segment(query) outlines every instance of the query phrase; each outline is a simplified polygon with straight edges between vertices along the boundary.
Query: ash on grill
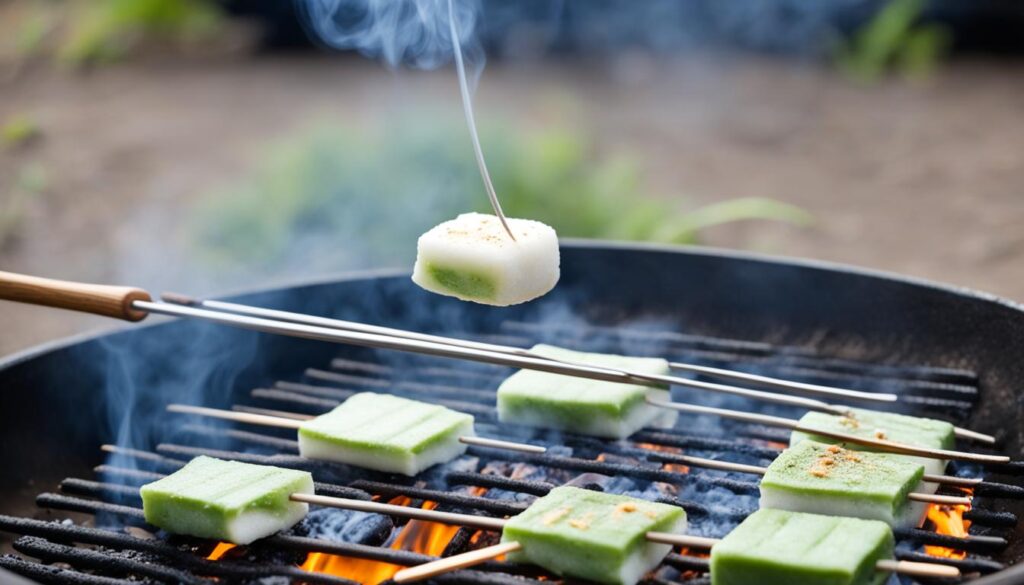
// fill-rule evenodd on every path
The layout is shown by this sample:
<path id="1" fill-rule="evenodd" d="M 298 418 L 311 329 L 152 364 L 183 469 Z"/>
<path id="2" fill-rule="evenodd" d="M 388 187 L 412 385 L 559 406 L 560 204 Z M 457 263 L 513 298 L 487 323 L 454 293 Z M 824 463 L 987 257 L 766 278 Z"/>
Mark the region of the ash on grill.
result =
<path id="1" fill-rule="evenodd" d="M 533 499 L 562 484 L 639 496 L 684 507 L 690 517 L 692 534 L 721 537 L 757 507 L 757 476 L 688 467 L 682 454 L 762 466 L 774 459 L 788 441 L 787 432 L 755 425 L 702 418 L 688 420 L 686 430 L 646 429 L 623 441 L 611 442 L 566 434 L 496 424 L 494 388 L 511 371 L 501 367 L 401 356 L 387 363 L 339 357 L 323 367 L 307 369 L 303 380 L 279 380 L 250 392 L 254 403 L 236 405 L 235 410 L 278 416 L 321 414 L 357 392 L 375 389 L 443 405 L 475 415 L 480 433 L 548 445 L 543 454 L 514 453 L 474 446 L 461 458 L 412 479 L 299 458 L 297 443 L 276 430 L 235 428 L 210 420 L 184 417 L 176 432 L 152 450 L 104 446 L 112 454 L 108 464 L 96 468 L 96 479 L 67 478 L 58 492 L 38 495 L 39 518 L 0 517 L 0 530 L 20 535 L 12 546 L 20 554 L 0 556 L 1 567 L 45 583 L 110 585 L 116 583 L 375 583 L 388 580 L 399 569 L 494 544 L 500 535 L 489 531 L 333 509 L 313 508 L 306 519 L 290 531 L 241 547 L 159 533 L 144 522 L 137 487 L 177 469 L 199 454 L 307 470 L 315 474 L 317 494 L 497 517 L 511 516 L 525 509 Z M 804 349 L 659 331 L 505 322 L 500 333 L 460 337 L 525 347 L 541 340 L 582 350 L 663 356 L 682 361 L 871 392 L 898 392 L 903 411 L 962 423 L 978 398 L 977 376 L 973 372 L 923 366 L 885 366 L 822 357 Z M 924 529 L 898 530 L 898 559 L 942 563 L 958 567 L 966 578 L 1004 568 L 989 557 L 1007 545 L 999 530 L 1016 525 L 1015 516 L 991 509 L 991 499 L 1024 497 L 1024 488 L 985 480 L 973 488 L 973 509 L 934 508 Z M 557 578 L 533 566 L 492 562 L 432 579 L 437 583 L 529 584 Z M 674 552 L 645 580 L 657 585 L 708 583 L 706 557 L 683 550 Z M 686 400 L 736 408 L 750 407 L 744 398 L 703 395 L 675 389 Z M 953 464 L 951 475 L 984 476 L 985 467 Z M 760 409 L 775 414 L 795 414 L 791 408 L 777 405 Z M 998 466 L 997 473 L 1020 473 L 1015 466 Z M 943 492 L 962 496 L 968 489 L 945 487 Z"/>

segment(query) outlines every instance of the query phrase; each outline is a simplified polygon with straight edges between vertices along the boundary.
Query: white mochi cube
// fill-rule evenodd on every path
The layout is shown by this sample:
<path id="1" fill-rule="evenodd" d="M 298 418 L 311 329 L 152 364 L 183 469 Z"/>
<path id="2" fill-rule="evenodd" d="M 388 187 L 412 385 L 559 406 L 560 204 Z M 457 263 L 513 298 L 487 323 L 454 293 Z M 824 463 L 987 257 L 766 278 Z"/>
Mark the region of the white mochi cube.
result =
<path id="1" fill-rule="evenodd" d="M 412 277 L 414 282 L 426 290 L 468 301 L 498 306 L 506 306 L 530 301 L 549 292 L 560 278 L 558 236 L 551 227 L 536 221 L 520 219 L 507 219 L 516 240 L 512 240 L 496 216 L 477 213 L 468 213 L 434 227 L 419 238 L 417 258 Z"/>

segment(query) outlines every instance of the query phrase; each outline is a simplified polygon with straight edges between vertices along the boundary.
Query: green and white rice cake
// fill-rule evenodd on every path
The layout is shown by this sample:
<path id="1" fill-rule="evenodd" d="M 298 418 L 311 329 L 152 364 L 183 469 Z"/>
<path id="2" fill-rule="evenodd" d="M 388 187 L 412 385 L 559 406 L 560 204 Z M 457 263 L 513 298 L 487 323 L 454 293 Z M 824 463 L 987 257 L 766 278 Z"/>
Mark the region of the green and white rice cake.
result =
<path id="1" fill-rule="evenodd" d="M 298 432 L 300 454 L 306 458 L 334 461 L 380 471 L 399 473 L 411 476 L 435 464 L 449 461 L 464 453 L 467 447 L 459 441 L 459 436 L 474 436 L 473 416 L 443 407 L 389 395 L 365 392 L 354 395 L 330 412 L 303 423 Z"/>
<path id="2" fill-rule="evenodd" d="M 672 427 L 679 415 L 674 411 L 655 407 L 644 402 L 647 397 L 667 398 L 667 389 L 639 385 L 600 381 L 530 370 L 521 370 L 508 378 L 500 385 L 497 393 L 499 418 L 502 422 L 564 431 L 607 438 L 625 438 L 645 426 Z M 669 374 L 668 361 L 657 358 L 642 358 L 574 351 L 547 345 L 536 345 L 530 351 L 552 359 L 654 374 Z"/>
<path id="3" fill-rule="evenodd" d="M 882 521 L 893 527 L 912 528 L 921 524 L 927 509 L 927 504 L 908 500 L 908 494 L 925 490 L 922 478 L 925 469 L 915 459 L 892 454 L 849 450 L 837 445 L 830 445 L 809 441 L 803 441 L 787 449 L 771 463 L 760 484 L 760 507 L 764 508 L 836 516 L 843 516 Z"/>
<path id="4" fill-rule="evenodd" d="M 776 510 L 762 509 L 750 515 L 735 529 L 712 548 L 710 564 L 712 585 L 880 585 L 888 579 L 889 573 L 877 571 L 875 565 L 880 560 L 893 558 L 894 538 L 889 526 L 883 522 Z"/>
<path id="5" fill-rule="evenodd" d="M 952 424 L 937 420 L 869 410 L 851 409 L 849 416 L 840 416 L 818 412 L 808 412 L 798 422 L 803 426 L 834 432 L 839 432 L 871 439 L 883 439 L 915 446 L 939 449 L 953 449 L 955 442 L 955 430 Z M 934 474 L 943 474 L 948 461 L 936 459 L 911 457 L 925 466 L 925 473 Z M 809 439 L 824 443 L 837 443 L 836 439 L 795 431 L 791 435 L 790 444 L 794 445 L 804 440 Z M 869 450 L 872 448 L 847 443 L 848 448 L 859 450 Z"/>
<path id="6" fill-rule="evenodd" d="M 412 278 L 415 283 L 425 289 L 440 294 L 490 305 L 504 306 L 526 302 L 549 292 L 556 284 L 560 275 L 559 245 L 555 231 L 550 227 L 537 221 L 507 218 L 509 228 L 516 235 L 513 242 L 496 216 L 477 213 L 467 213 L 439 225 L 422 235 L 418 240 L 417 255 Z"/>
<path id="7" fill-rule="evenodd" d="M 307 472 L 222 460 L 200 456 L 169 476 L 144 486 L 140 489 L 146 522 L 172 533 L 227 541 L 237 544 L 246 544 L 288 528 L 300 521 L 308 511 L 308 504 L 289 501 L 289 495 L 296 493 L 313 494 L 314 489 L 312 476 Z"/>
<path id="8" fill-rule="evenodd" d="M 607 494 L 571 487 L 558 487 L 533 503 L 526 511 L 509 519 L 504 528 L 502 542 L 517 542 L 523 546 L 521 550 L 509 555 L 510 560 L 534 563 L 560 575 L 615 585 L 632 585 L 661 562 L 671 549 L 669 545 L 648 542 L 644 536 L 650 531 L 684 534 L 686 529 L 686 514 L 681 508 L 625 496 Z"/>

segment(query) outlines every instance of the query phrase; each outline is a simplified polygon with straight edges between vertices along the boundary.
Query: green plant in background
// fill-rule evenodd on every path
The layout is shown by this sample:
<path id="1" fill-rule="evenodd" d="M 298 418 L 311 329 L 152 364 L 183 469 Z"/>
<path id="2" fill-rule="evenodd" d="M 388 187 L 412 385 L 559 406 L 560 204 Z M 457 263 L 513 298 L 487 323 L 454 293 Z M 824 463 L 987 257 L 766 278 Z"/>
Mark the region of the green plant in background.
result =
<path id="1" fill-rule="evenodd" d="M 202 198 L 193 213 L 190 233 L 199 255 L 214 269 L 287 271 L 347 268 L 408 263 L 414 254 L 416 237 L 434 225 L 468 210 L 489 211 L 462 124 L 412 122 L 365 132 L 324 124 L 275 146 L 251 178 L 233 188 Z M 767 199 L 736 199 L 684 213 L 677 200 L 656 197 L 644 190 L 638 165 L 626 158 L 598 157 L 586 143 L 567 129 L 550 129 L 537 133 L 504 129 L 484 136 L 492 177 L 507 215 L 537 219 L 553 226 L 561 236 L 687 243 L 697 243 L 702 228 L 743 219 L 765 219 L 806 225 L 810 220 L 808 214 L 790 205 Z"/>
<path id="2" fill-rule="evenodd" d="M 0 128 L 0 143 L 5 148 L 13 148 L 21 146 L 28 143 L 42 135 L 39 125 L 30 117 L 22 114 L 13 116 L 6 120 Z"/>
<path id="3" fill-rule="evenodd" d="M 925 6 L 924 0 L 889 0 L 867 23 L 847 39 L 837 41 L 835 61 L 842 72 L 858 82 L 870 83 L 878 81 L 889 71 L 895 69 L 908 78 L 924 78 L 933 72 L 951 45 L 951 34 L 944 28 L 937 25 L 924 25 L 919 23 Z"/>
<path id="4" fill-rule="evenodd" d="M 190 42 L 210 36 L 217 31 L 222 20 L 221 12 L 212 0 L 91 0 L 77 5 L 76 14 L 68 23 L 69 31 L 58 51 L 58 56 L 62 61 L 77 65 L 92 62 L 105 62 L 119 59 L 144 40 L 159 40 L 175 42 Z"/>

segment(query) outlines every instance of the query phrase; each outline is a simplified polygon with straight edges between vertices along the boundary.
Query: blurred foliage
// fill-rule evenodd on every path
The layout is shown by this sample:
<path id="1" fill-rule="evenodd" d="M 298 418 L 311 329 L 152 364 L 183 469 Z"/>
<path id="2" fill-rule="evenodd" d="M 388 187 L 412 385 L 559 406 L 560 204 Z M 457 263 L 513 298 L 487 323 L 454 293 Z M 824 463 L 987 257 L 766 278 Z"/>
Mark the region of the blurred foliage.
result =
<path id="1" fill-rule="evenodd" d="M 16 8 L 8 12 L 8 20 L 0 29 L 8 37 L 7 50 L 22 59 L 37 55 L 51 55 L 61 62 L 74 66 L 104 63 L 119 60 L 148 45 L 159 44 L 182 47 L 216 38 L 223 28 L 225 17 L 216 0 L 16 0 Z"/>
<path id="2" fill-rule="evenodd" d="M 30 117 L 26 115 L 15 115 L 6 120 L 0 128 L 0 143 L 5 148 L 14 148 L 24 145 L 41 136 L 41 130 L 37 123 Z"/>
<path id="3" fill-rule="evenodd" d="M 42 164 L 35 162 L 24 164 L 16 173 L 13 184 L 9 187 L 0 200 L 0 249 L 6 247 L 16 235 L 22 226 L 27 215 L 31 201 L 45 191 L 49 183 L 48 174 Z"/>
<path id="4" fill-rule="evenodd" d="M 918 79 L 925 78 L 933 72 L 946 54 L 951 44 L 951 34 L 944 28 L 937 25 L 922 25 L 920 21 L 925 5 L 924 0 L 889 0 L 875 16 L 849 38 L 838 41 L 835 53 L 835 60 L 841 71 L 854 80 L 865 83 L 877 82 L 889 72 L 895 70 L 907 78 Z"/>
<path id="5" fill-rule="evenodd" d="M 416 237 L 438 223 L 470 210 L 490 212 L 463 125 L 415 122 L 369 132 L 357 132 L 352 129 L 324 124 L 276 146 L 251 178 L 231 189 L 205 198 L 194 211 L 191 234 L 200 255 L 214 267 L 260 268 L 286 272 L 289 265 L 321 269 L 362 267 L 409 262 L 414 254 Z M 644 190 L 638 165 L 625 157 L 598 157 L 584 140 L 565 129 L 548 128 L 538 133 L 507 129 L 487 133 L 483 138 L 496 190 L 508 215 L 540 220 L 553 226 L 561 236 L 684 243 L 696 243 L 705 227 L 746 219 L 767 219 L 804 225 L 810 222 L 809 214 L 795 207 L 769 199 L 737 199 L 685 212 L 677 200 L 656 197 Z"/>

